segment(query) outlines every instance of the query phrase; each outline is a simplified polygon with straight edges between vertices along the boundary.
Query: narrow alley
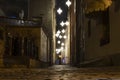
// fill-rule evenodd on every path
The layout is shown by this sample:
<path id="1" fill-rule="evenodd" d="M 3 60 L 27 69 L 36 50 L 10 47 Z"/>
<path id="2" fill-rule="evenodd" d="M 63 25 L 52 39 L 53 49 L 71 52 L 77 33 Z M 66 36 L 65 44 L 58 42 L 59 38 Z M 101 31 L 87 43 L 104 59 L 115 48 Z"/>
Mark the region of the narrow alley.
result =
<path id="1" fill-rule="evenodd" d="M 71 67 L 67 65 L 55 65 L 53 66 L 45 69 L 30 69 L 20 68 L 16 68 L 10 69 L 12 68 L 4 69 L 0 69 L 0 80 L 120 80 L 120 68 L 111 67 L 97 68 L 77 68 Z"/>
<path id="2" fill-rule="evenodd" d="M 120 22 L 120 0 L 0 0 L 0 80 L 120 80 Z"/>

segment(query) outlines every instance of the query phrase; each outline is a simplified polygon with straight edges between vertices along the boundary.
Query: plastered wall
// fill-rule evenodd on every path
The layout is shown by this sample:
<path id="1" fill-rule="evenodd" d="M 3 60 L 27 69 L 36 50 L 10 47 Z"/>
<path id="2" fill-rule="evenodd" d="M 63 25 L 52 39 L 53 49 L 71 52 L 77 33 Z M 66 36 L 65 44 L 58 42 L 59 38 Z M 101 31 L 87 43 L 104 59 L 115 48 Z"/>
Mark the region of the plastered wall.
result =
<path id="1" fill-rule="evenodd" d="M 113 2 L 114 3 L 110 6 L 109 11 L 110 25 L 109 23 L 110 27 L 109 25 L 110 31 L 110 36 L 109 34 L 110 38 L 110 42 L 109 43 L 102 46 L 100 46 L 100 40 L 102 36 L 103 32 L 102 34 L 102 29 L 103 25 L 99 24 L 97 24 L 97 22 L 95 20 L 91 19 L 91 35 L 89 38 L 87 34 L 88 34 L 88 26 L 87 28 L 88 24 L 88 19 L 85 20 L 86 34 L 86 47 L 85 60 L 94 59 L 104 56 L 113 54 L 120 53 L 120 10 L 119 10 L 115 12 L 115 3 Z"/>

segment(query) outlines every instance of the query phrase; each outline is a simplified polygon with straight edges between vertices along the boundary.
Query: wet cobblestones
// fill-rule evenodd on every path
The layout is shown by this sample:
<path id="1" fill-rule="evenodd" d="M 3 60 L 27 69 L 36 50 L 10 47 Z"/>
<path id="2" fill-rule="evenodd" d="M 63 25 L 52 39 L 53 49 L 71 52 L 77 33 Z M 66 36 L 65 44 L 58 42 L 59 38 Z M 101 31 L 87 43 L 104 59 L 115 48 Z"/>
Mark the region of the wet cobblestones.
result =
<path id="1" fill-rule="evenodd" d="M 57 65 L 50 67 L 46 69 L 32 69 L 18 68 L 12 69 L 14 68 L 10 69 L 12 68 L 7 69 L 1 68 L 0 71 L 0 80 L 120 80 L 120 68 L 118 67 L 114 68 L 116 67 L 112 68 L 114 67 L 110 68 L 111 67 L 107 68 L 76 68 L 70 67 L 66 65 Z"/>

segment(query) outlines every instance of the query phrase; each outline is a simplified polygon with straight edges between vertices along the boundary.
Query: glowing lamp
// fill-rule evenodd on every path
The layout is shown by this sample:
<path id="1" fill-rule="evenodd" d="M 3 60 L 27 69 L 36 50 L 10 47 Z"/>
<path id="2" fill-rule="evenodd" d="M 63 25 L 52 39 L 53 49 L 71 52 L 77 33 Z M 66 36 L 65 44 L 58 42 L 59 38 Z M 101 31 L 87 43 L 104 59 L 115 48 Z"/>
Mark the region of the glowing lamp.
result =
<path id="1" fill-rule="evenodd" d="M 63 46 L 66 44 L 62 43 L 60 44 Z"/>
<path id="2" fill-rule="evenodd" d="M 69 0 L 67 0 L 66 5 L 69 7 L 71 5 L 71 1 Z"/>
<path id="3" fill-rule="evenodd" d="M 56 42 L 59 44 L 62 42 L 60 41 Z"/>
<path id="4" fill-rule="evenodd" d="M 60 14 L 63 12 L 61 8 L 60 7 L 57 11 L 59 15 Z"/>
<path id="5" fill-rule="evenodd" d="M 60 24 L 62 27 L 66 24 L 62 21 Z"/>
<path id="6" fill-rule="evenodd" d="M 65 33 L 65 30 L 63 28 L 62 33 Z"/>
<path id="7" fill-rule="evenodd" d="M 60 34 L 59 36 L 60 40 L 62 37 Z"/>
<path id="8" fill-rule="evenodd" d="M 66 35 L 62 38 L 66 39 L 68 37 Z"/>
<path id="9" fill-rule="evenodd" d="M 70 23 L 67 21 L 64 23 L 68 26 Z"/>

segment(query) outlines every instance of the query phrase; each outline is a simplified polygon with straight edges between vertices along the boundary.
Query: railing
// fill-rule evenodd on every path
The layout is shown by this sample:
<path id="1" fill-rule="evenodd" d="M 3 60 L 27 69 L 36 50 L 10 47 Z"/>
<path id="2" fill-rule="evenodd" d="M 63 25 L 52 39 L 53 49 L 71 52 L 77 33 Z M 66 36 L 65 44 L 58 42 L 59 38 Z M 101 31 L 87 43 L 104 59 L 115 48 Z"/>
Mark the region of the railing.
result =
<path id="1" fill-rule="evenodd" d="M 4 17 L 0 17 L 0 24 L 5 24 L 13 26 L 37 26 L 42 25 L 42 20 L 38 21 L 26 20 L 19 19 L 11 18 Z"/>

